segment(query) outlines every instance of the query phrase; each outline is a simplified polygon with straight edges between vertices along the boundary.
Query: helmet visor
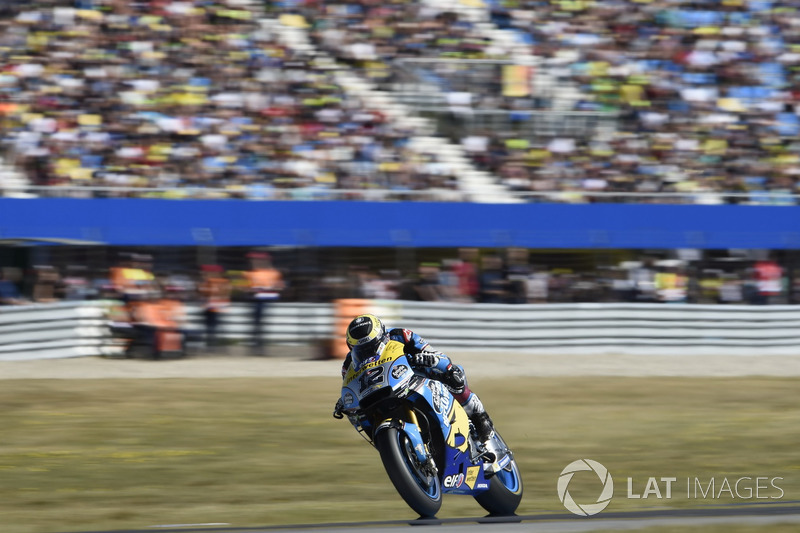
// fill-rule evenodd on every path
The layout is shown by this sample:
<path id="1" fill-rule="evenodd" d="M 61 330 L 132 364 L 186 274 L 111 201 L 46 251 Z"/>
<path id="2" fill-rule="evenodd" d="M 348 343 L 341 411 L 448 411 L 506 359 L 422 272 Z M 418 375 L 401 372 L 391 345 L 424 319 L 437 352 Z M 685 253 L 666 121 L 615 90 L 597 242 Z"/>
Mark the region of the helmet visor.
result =
<path id="1" fill-rule="evenodd" d="M 381 345 L 384 341 L 384 336 L 379 336 L 371 340 L 351 347 L 351 356 L 356 365 L 360 365 L 365 361 L 376 355 Z"/>

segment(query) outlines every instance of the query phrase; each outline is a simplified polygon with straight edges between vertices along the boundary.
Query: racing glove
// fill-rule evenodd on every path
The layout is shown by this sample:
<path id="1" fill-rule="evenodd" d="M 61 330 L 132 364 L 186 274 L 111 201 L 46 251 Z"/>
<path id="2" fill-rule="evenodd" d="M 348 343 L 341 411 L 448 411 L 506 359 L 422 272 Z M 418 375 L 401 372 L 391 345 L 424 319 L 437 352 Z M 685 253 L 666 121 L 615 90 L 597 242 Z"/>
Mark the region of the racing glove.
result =
<path id="1" fill-rule="evenodd" d="M 421 353 L 413 354 L 408 356 L 410 361 L 414 366 L 421 367 L 425 367 L 432 368 L 438 365 L 439 361 L 440 361 L 438 353 L 430 351 L 422 351 Z"/>

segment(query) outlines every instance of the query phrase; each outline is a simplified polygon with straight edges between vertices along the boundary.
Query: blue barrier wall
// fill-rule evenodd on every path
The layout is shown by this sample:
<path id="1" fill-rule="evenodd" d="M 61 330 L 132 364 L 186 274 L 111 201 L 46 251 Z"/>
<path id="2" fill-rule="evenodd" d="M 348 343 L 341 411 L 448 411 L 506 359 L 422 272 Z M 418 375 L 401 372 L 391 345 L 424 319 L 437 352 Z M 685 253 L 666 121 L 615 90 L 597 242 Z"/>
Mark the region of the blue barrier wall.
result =
<path id="1" fill-rule="evenodd" d="M 611 248 L 800 249 L 800 206 L 734 206 L 603 204 L 574 205 L 550 204 L 495 205 L 455 203 L 281 202 L 267 202 L 230 200 L 190 201 L 134 199 L 0 199 L 0 240 L 23 238 L 77 239 L 116 245 L 206 245 L 231 246 L 280 245 L 339 246 L 490 247 L 518 246 L 532 248 Z"/>

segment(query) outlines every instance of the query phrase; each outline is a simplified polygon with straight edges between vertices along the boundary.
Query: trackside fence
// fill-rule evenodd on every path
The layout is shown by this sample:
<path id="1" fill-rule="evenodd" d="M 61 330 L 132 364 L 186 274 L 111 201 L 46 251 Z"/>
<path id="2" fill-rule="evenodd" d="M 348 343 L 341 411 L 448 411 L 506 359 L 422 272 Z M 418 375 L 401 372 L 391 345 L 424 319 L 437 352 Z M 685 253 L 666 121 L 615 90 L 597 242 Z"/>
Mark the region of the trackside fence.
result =
<path id="1" fill-rule="evenodd" d="M 66 302 L 0 307 L 0 361 L 32 359 L 45 359 L 101 355 L 110 344 L 110 339 L 107 316 L 110 302 L 94 301 L 92 302 Z"/>
<path id="2" fill-rule="evenodd" d="M 748 354 L 783 354 L 800 353 L 800 306 L 697 305 L 683 304 L 626 304 L 604 303 L 525 305 L 484 304 L 472 305 L 408 302 L 400 308 L 403 327 L 419 331 L 434 345 L 443 349 L 518 350 L 560 353 L 652 353 L 675 354 L 731 353 Z"/>
<path id="3" fill-rule="evenodd" d="M 706 354 L 800 354 L 800 306 L 761 306 L 658 304 L 534 304 L 526 305 L 438 303 L 379 300 L 364 300 L 364 310 L 381 315 L 389 327 L 402 326 L 418 332 L 440 350 L 509 350 L 546 353 L 612 353 L 701 355 Z M 110 333 L 108 313 L 112 303 L 100 301 L 0 307 L 0 361 L 111 355 L 116 348 Z M 264 329 L 269 342 L 279 344 L 318 344 L 328 356 L 342 356 L 332 348 L 344 340 L 337 314 L 337 303 L 281 303 L 273 304 L 265 318 Z M 252 335 L 250 308 L 245 304 L 233 304 L 223 316 L 219 335 L 229 343 L 249 343 Z M 187 328 L 200 333 L 203 327 L 201 308 L 189 305 L 187 309 Z"/>

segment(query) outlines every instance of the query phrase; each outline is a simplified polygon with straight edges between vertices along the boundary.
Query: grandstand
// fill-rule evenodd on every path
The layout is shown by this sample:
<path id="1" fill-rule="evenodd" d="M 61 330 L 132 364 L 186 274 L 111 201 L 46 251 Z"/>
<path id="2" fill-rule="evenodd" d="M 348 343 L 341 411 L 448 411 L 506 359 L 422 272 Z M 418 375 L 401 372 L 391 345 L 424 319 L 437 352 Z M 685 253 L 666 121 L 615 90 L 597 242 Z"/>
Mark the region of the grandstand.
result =
<path id="1" fill-rule="evenodd" d="M 796 204 L 800 123 L 796 106 L 800 93 L 800 14 L 792 2 L 633 2 L 524 2 L 448 0 L 406 0 L 384 5 L 367 2 L 261 2 L 242 0 L 203 2 L 34 1 L 4 8 L 0 48 L 6 68 L 0 77 L 6 161 L 30 182 L 3 179 L 4 193 L 67 196 L 283 199 L 384 199 L 490 202 L 548 201 L 561 202 L 614 201 L 770 204 Z"/>
<path id="2" fill-rule="evenodd" d="M 392 277 L 434 272 L 445 278 L 459 246 L 506 258 L 512 249 L 528 250 L 533 279 L 547 277 L 590 286 L 588 277 L 619 276 L 619 264 L 678 259 L 694 267 L 697 280 L 705 269 L 744 280 L 752 263 L 776 251 L 791 285 L 800 237 L 789 205 L 796 205 L 800 155 L 800 11 L 792 2 L 742 1 L 613 1 L 397 0 L 386 4 L 366 1 L 142 0 L 38 0 L 4 4 L 0 14 L 0 120 L 3 126 L 0 195 L 17 198 L 44 197 L 34 203 L 4 202 L 0 210 L 0 240 L 18 246 L 45 242 L 87 246 L 99 271 L 107 267 L 121 247 L 183 248 L 170 268 L 192 269 L 208 257 L 228 256 L 232 269 L 250 247 L 272 247 L 301 278 L 342 278 L 342 271 L 369 264 Z M 38 249 L 0 259 L 21 268 L 48 256 L 59 269 L 74 263 L 69 251 Z M 111 199 L 84 209 L 82 198 Z M 149 199 L 193 199 L 185 206 Z M 787 288 L 782 297 L 795 302 L 797 290 Z M 708 259 L 734 258 L 720 268 Z M 586 290 L 577 298 L 592 300 L 597 292 Z M 300 298 L 317 298 L 316 285 Z M 504 277 L 519 276 L 508 263 Z M 227 199 L 264 202 L 204 202 Z"/>
<path id="3" fill-rule="evenodd" d="M 502 189 L 487 182 L 480 191 L 481 179 L 469 176 L 471 170 L 456 148 L 440 139 L 416 138 L 425 128 L 425 121 L 400 117 L 395 105 L 318 53 L 298 45 L 290 26 L 265 19 L 262 4 L 251 2 L 190 3 L 129 2 L 121 3 L 88 2 L 88 8 L 75 9 L 72 2 L 39 2 L 20 8 L 14 17 L 5 20 L 4 53 L 9 65 L 0 83 L 6 96 L 4 141 L 10 161 L 23 171 L 31 185 L 25 189 L 42 195 L 278 199 L 371 199 L 376 190 L 382 199 L 503 201 Z"/>
<path id="4" fill-rule="evenodd" d="M 459 93 L 463 108 L 456 127 L 444 132 L 469 146 L 475 161 L 520 196 L 565 201 L 586 201 L 586 195 L 610 195 L 614 200 L 640 196 L 695 203 L 794 204 L 798 171 L 798 83 L 800 68 L 800 13 L 793 2 L 644 2 L 622 1 L 598 2 L 463 2 L 430 1 L 398 2 L 389 10 L 363 2 L 313 4 L 301 12 L 310 19 L 319 41 L 347 62 L 353 62 L 352 43 L 365 38 L 376 52 L 359 61 L 364 69 L 376 63 L 403 87 L 413 86 L 408 76 L 430 91 L 418 98 L 418 108 L 441 117 L 454 112 L 446 109 L 447 97 Z M 502 69 L 534 68 L 527 88 L 500 83 Z M 325 25 L 329 18 L 355 29 L 337 41 L 336 24 Z M 580 128 L 547 127 L 574 121 L 576 114 L 583 120 Z M 392 33 L 395 20 L 413 20 L 422 19 Z M 414 99 L 402 90 L 406 102 Z"/>
<path id="5" fill-rule="evenodd" d="M 800 96 L 800 12 L 792 2 L 740 1 L 613 1 L 399 0 L 386 4 L 363 1 L 147 0 L 38 0 L 4 4 L 0 16 L 0 120 L 3 126 L 0 195 L 17 198 L 46 197 L 36 204 L 3 203 L 0 235 L 7 243 L 52 242 L 107 246 L 202 247 L 242 251 L 257 246 L 335 249 L 331 268 L 339 268 L 362 247 L 372 248 L 367 261 L 388 270 L 416 271 L 415 259 L 450 260 L 456 247 L 473 247 L 502 255 L 511 248 L 535 250 L 543 268 L 591 270 L 645 257 L 673 260 L 680 250 L 751 250 L 737 256 L 737 265 L 766 256 L 766 250 L 779 250 L 790 275 L 799 237 L 792 212 L 725 209 L 736 206 L 796 206 L 800 147 L 797 103 Z M 652 204 L 710 204 L 712 211 L 677 209 L 649 209 Z M 168 209 L 147 199 L 191 199 L 199 202 Z M 85 211 L 70 200 L 85 198 L 114 199 Z M 212 208 L 202 200 L 265 200 Z M 568 209 L 570 204 L 603 203 L 610 209 Z M 575 262 L 551 251 L 570 249 L 583 256 Z M 188 252 L 180 266 L 194 267 L 200 253 Z M 371 226 L 354 237 L 353 228 L 363 219 Z M 104 249 L 103 266 L 117 250 Z"/>

